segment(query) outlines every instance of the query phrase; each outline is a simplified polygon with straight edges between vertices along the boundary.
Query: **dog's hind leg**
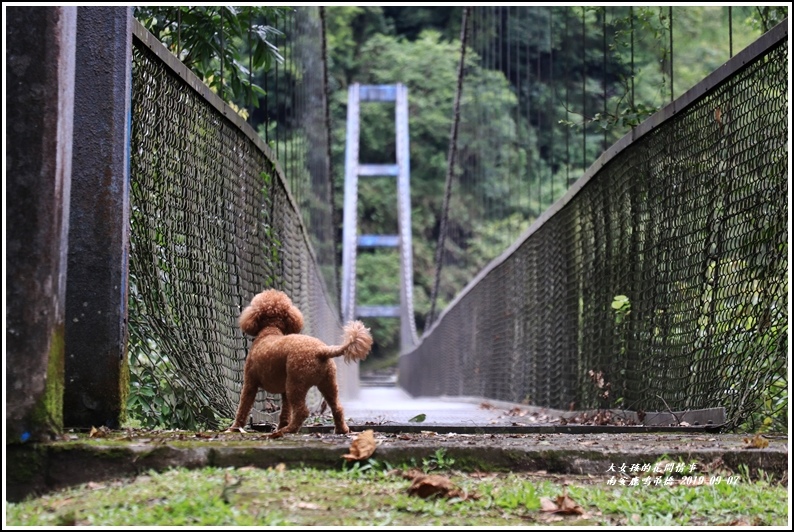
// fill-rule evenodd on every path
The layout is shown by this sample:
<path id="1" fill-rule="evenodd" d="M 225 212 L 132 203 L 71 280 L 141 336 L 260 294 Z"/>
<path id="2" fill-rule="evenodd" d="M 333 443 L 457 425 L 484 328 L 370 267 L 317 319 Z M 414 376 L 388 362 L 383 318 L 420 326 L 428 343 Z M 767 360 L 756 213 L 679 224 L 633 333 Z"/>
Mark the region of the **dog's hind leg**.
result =
<path id="1" fill-rule="evenodd" d="M 281 409 L 280 413 L 278 427 L 278 431 L 289 425 L 290 420 L 291 416 L 291 412 L 292 408 L 286 393 L 281 394 Z"/>
<path id="2" fill-rule="evenodd" d="M 291 411 L 291 415 L 289 418 L 289 423 L 279 432 L 288 433 L 295 433 L 299 431 L 303 423 L 309 415 L 309 411 L 306 405 L 306 398 L 309 387 L 301 383 L 296 383 L 288 382 L 285 396 Z"/>
<path id="3" fill-rule="evenodd" d="M 349 433 L 349 428 L 344 419 L 344 412 L 338 397 L 338 385 L 333 381 L 325 380 L 317 386 L 319 390 L 325 399 L 332 413 L 335 427 L 335 433 L 340 434 L 345 434 Z"/>

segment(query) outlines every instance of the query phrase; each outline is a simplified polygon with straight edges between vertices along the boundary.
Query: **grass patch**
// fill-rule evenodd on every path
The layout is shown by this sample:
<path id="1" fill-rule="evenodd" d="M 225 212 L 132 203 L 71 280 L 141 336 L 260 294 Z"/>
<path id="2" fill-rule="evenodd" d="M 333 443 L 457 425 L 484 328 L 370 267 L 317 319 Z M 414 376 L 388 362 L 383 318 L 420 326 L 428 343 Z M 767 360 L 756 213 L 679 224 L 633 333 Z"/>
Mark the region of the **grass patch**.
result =
<path id="1" fill-rule="evenodd" d="M 89 525 L 117 526 L 128 525 L 255 526 L 313 525 L 332 526 L 447 526 L 451 525 L 512 526 L 549 523 L 587 525 L 719 525 L 736 524 L 780 526 L 788 523 L 788 495 L 786 487 L 769 480 L 694 486 L 609 486 L 605 478 L 563 477 L 535 474 L 462 473 L 451 469 L 452 461 L 436 455 L 423 461 L 421 468 L 430 473 L 446 475 L 467 497 L 423 499 L 407 494 L 412 481 L 399 474 L 410 466 L 397 470 L 373 459 L 363 463 L 345 464 L 338 471 L 306 468 L 232 468 L 174 469 L 159 473 L 153 471 L 135 478 L 99 483 L 92 482 L 18 503 L 6 504 L 6 525 L 16 526 Z M 584 509 L 586 515 L 563 515 L 541 511 L 541 498 L 557 498 L 564 491 Z"/>

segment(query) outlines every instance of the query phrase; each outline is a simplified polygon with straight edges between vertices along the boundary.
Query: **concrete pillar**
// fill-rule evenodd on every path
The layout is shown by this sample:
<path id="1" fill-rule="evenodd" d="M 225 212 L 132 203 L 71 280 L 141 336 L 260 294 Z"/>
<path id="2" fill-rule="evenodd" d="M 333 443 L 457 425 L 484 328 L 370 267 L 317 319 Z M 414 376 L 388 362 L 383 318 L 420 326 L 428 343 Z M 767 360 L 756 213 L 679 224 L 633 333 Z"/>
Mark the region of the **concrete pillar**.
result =
<path id="1" fill-rule="evenodd" d="M 10 443 L 43 440 L 63 430 L 64 310 L 72 146 L 73 92 L 75 61 L 76 7 L 18 7 L 8 6 L 6 12 L 6 160 L 6 354 L 5 358 L 6 392 L 6 441 Z"/>
<path id="2" fill-rule="evenodd" d="M 66 292 L 66 343 L 64 406 L 64 420 L 67 427 L 118 426 L 123 419 L 128 388 L 127 337 L 128 254 L 129 238 L 129 168 L 132 12 L 130 7 L 79 7 L 77 13 L 74 142 L 73 152 L 68 265 L 69 274 Z"/>

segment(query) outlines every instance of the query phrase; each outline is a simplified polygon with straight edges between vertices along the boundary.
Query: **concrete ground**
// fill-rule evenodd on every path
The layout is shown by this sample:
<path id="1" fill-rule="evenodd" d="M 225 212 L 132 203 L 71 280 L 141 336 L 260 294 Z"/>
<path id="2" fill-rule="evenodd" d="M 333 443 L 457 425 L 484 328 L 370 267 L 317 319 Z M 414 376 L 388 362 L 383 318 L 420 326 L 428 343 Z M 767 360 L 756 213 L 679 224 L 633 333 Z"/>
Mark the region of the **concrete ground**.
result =
<path id="1" fill-rule="evenodd" d="M 99 437 L 66 433 L 61 440 L 49 443 L 6 445 L 7 460 L 6 497 L 9 501 L 83 482 L 98 481 L 172 467 L 272 467 L 282 463 L 289 467 L 341 468 L 353 442 L 364 430 L 372 430 L 377 444 L 372 458 L 395 465 L 410 463 L 422 464 L 442 450 L 460 470 L 538 472 L 608 479 L 623 465 L 627 467 L 666 462 L 693 464 L 703 474 L 772 474 L 776 479 L 787 478 L 789 466 L 789 435 L 769 436 L 761 447 L 751 444 L 748 435 L 724 433 L 701 426 L 653 427 L 560 423 L 559 412 L 475 398 L 412 398 L 398 387 L 363 387 L 357 399 L 342 402 L 352 433 L 344 435 L 332 434 L 333 426 L 305 424 L 301 433 L 275 438 L 263 432 L 236 433 L 181 431 L 113 431 Z"/>
<path id="2" fill-rule="evenodd" d="M 495 408 L 491 409 L 479 407 L 484 401 L 473 398 L 447 398 L 443 397 L 421 398 L 414 398 L 397 386 L 391 387 L 362 387 L 356 399 L 344 401 L 345 416 L 349 424 L 356 425 L 374 424 L 381 425 L 399 425 L 408 424 L 412 418 L 424 414 L 426 418 L 421 422 L 425 425 L 463 425 L 486 426 L 504 422 L 503 410 Z"/>

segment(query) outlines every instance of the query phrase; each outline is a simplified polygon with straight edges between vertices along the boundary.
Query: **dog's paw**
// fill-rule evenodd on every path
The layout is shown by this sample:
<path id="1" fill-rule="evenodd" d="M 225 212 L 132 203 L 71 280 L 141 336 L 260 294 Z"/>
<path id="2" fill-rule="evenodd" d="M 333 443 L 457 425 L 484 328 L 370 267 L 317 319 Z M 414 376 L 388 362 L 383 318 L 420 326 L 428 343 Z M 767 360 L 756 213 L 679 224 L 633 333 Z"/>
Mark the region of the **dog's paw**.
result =
<path id="1" fill-rule="evenodd" d="M 228 433 L 238 432 L 241 433 L 246 433 L 248 432 L 241 427 L 230 427 L 225 431 L 223 432 Z"/>

